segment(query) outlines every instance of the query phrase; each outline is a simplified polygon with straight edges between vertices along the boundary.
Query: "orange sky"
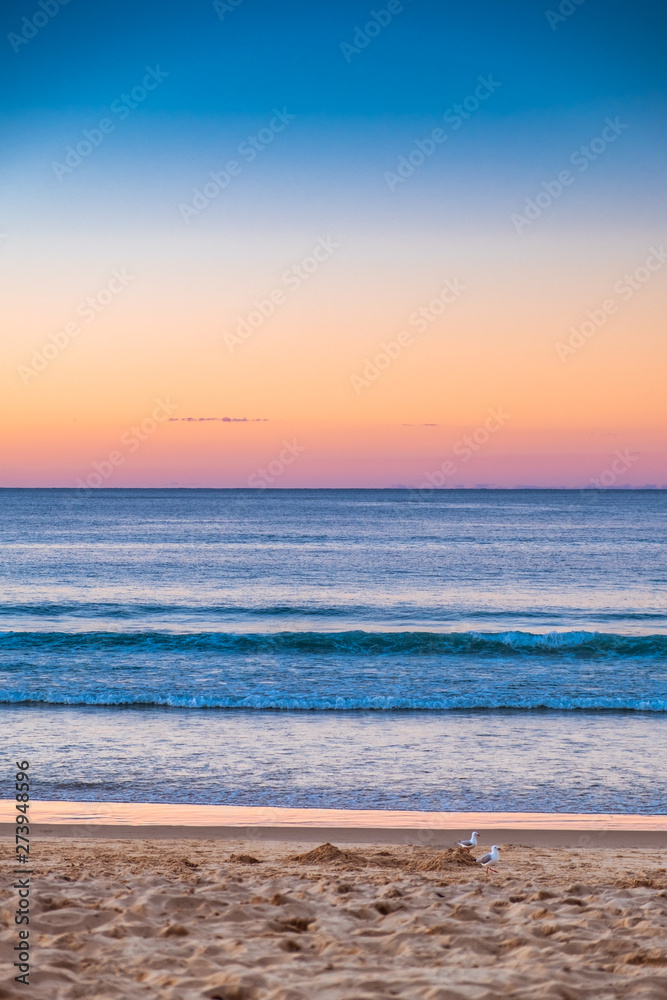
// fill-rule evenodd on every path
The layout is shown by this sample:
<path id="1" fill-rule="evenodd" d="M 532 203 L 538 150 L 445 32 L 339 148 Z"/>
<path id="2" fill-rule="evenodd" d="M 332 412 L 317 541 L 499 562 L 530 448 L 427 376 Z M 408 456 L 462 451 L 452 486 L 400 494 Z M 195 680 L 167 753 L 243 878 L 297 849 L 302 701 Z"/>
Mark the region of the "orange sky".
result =
<path id="1" fill-rule="evenodd" d="M 657 270 L 629 296 L 624 275 L 641 267 L 650 254 L 637 237 L 626 247 L 605 248 L 593 238 L 574 256 L 560 254 L 546 241 L 523 242 L 512 233 L 490 239 L 483 250 L 453 239 L 432 261 L 414 234 L 412 252 L 425 258 L 423 272 L 403 270 L 370 235 L 346 232 L 330 237 L 337 245 L 297 289 L 283 278 L 291 262 L 303 262 L 321 238 L 299 238 L 249 274 L 238 266 L 238 281 L 220 281 L 213 268 L 198 272 L 176 245 L 146 248 L 130 265 L 82 261 L 79 275 L 52 275 L 40 296 L 28 296 L 20 278 L 25 262 L 6 254 L 5 291 L 9 306 L 9 331 L 4 340 L 1 407 L 3 485 L 76 485 L 118 449 L 123 457 L 103 485 L 183 485 L 244 486 L 292 440 L 304 448 L 270 485 L 416 485 L 448 459 L 457 442 L 484 425 L 491 410 L 503 412 L 501 424 L 448 477 L 445 485 L 582 485 L 605 469 L 619 447 L 641 455 L 617 481 L 641 485 L 667 479 L 664 460 L 666 341 L 660 336 L 666 270 Z M 161 420 L 133 450 L 122 444 L 133 426 L 149 419 L 158 399 L 168 402 L 173 420 Z M 182 417 L 261 418 L 264 422 L 185 422 Z M 571 335 L 587 321 L 587 310 L 599 321 L 592 336 Z M 256 327 L 238 325 L 255 310 L 256 301 L 269 317 L 253 316 Z M 208 248 L 204 238 L 197 247 L 201 260 Z M 586 283 L 581 280 L 582 258 L 587 258 Z M 81 304 L 92 294 L 95 308 Z"/>
<path id="2" fill-rule="evenodd" d="M 94 470 L 119 448 L 122 459 L 98 485 L 156 485 L 244 486 L 294 438 L 306 449 L 269 484 L 283 486 L 416 486 L 442 467 L 461 438 L 483 426 L 494 407 L 509 415 L 466 462 L 456 464 L 444 484 L 584 486 L 611 466 L 617 448 L 642 456 L 617 475 L 612 485 L 667 483 L 664 390 L 667 350 L 663 327 L 667 258 L 650 216 L 607 218 L 603 180 L 579 181 L 559 204 L 519 234 L 510 221 L 516 194 L 447 221 L 432 214 L 438 204 L 438 178 L 418 177 L 400 198 L 372 184 L 366 205 L 357 189 L 355 205 L 346 205 L 342 190 L 332 189 L 331 205 L 295 189 L 282 207 L 249 177 L 240 199 L 214 203 L 188 226 L 178 214 L 177 184 L 163 178 L 148 220 L 141 219 L 139 202 L 119 204 L 117 218 L 76 209 L 79 196 L 89 208 L 99 203 L 101 178 L 88 186 L 44 190 L 32 184 L 30 170 L 12 174 L 15 209 L 0 247 L 0 285 L 5 306 L 0 371 L 0 485 L 74 485 L 102 475 Z M 135 423 L 149 419 L 158 399 L 170 399 L 174 417 L 231 417 L 236 422 L 162 421 L 136 449 L 124 452 L 121 439 Z M 631 140 L 618 155 L 633 164 Z"/>

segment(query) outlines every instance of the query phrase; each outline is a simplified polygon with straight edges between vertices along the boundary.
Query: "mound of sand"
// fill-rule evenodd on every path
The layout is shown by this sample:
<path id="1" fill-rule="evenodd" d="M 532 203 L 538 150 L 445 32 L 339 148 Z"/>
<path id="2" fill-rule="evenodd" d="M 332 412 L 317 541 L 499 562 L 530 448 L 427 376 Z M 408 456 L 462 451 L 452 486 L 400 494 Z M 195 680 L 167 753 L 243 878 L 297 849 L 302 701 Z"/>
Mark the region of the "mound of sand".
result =
<path id="1" fill-rule="evenodd" d="M 436 853 L 418 850 L 409 855 L 399 855 L 384 851 L 364 854 L 355 850 L 342 850 L 327 842 L 305 853 L 288 855 L 284 860 L 290 864 L 313 865 L 348 870 L 365 867 L 370 867 L 400 869 L 406 872 L 438 872 L 449 871 L 464 867 L 474 867 L 476 863 L 474 857 L 467 851 L 461 848 L 450 848 Z"/>
<path id="2" fill-rule="evenodd" d="M 303 854 L 288 855 L 285 860 L 292 863 L 298 863 L 307 865 L 318 864 L 328 864 L 334 862 L 357 862 L 366 863 L 366 859 L 361 856 L 358 852 L 352 851 L 343 851 L 328 842 Z"/>
<path id="3" fill-rule="evenodd" d="M 420 857 L 403 865 L 404 870 L 411 872 L 436 872 L 452 870 L 462 867 L 476 867 L 475 857 L 463 848 L 451 848 L 434 854 L 428 854 L 424 857 Z"/>
<path id="4" fill-rule="evenodd" d="M 619 888 L 634 888 L 645 887 L 657 889 L 667 889 L 667 870 L 662 868 L 649 871 L 642 871 L 631 877 L 617 880 L 614 884 Z"/>

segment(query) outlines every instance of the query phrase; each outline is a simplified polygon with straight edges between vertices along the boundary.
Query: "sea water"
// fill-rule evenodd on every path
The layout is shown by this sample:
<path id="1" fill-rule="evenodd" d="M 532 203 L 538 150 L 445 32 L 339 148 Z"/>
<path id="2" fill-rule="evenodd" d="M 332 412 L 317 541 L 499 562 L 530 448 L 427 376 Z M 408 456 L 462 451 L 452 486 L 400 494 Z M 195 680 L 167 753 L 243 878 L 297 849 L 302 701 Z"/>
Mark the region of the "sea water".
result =
<path id="1" fill-rule="evenodd" d="M 667 491 L 160 490 L 0 490 L 0 711 L 4 759 L 31 757 L 37 798 L 450 810 L 471 809 L 662 812 L 666 796 L 667 702 Z"/>

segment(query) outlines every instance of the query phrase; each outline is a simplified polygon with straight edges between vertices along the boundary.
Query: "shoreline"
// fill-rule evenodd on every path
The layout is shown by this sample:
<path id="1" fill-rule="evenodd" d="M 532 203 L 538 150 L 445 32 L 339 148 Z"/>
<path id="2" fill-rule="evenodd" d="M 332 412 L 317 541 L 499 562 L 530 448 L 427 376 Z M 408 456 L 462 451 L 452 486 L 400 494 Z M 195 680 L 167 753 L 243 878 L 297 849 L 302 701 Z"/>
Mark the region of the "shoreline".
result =
<path id="1" fill-rule="evenodd" d="M 437 847 L 448 846 L 478 829 L 480 846 L 502 841 L 542 847 L 618 847 L 667 848 L 667 815 L 480 812 L 434 812 L 253 807 L 149 803 L 79 802 L 33 799 L 30 804 L 30 825 L 35 837 L 92 837 L 110 839 L 237 839 L 314 842 L 421 844 Z M 0 835 L 7 836 L 14 828 L 15 801 L 0 799 Z"/>

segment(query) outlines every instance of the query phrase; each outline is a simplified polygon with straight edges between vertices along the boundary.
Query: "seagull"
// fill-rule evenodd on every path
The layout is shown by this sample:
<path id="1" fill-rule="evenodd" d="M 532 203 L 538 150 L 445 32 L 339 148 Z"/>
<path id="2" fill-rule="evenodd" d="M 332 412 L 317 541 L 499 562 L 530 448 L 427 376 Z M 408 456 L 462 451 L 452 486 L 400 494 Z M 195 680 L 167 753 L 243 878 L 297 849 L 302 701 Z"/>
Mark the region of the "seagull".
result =
<path id="1" fill-rule="evenodd" d="M 469 840 L 461 840 L 457 842 L 457 845 L 464 848 L 468 850 L 477 845 L 478 831 L 473 831 Z"/>
<path id="2" fill-rule="evenodd" d="M 498 855 L 499 849 L 497 845 L 493 845 L 490 853 L 488 853 L 476 859 L 476 863 L 481 864 L 486 870 L 488 874 L 489 870 L 497 874 L 497 870 L 490 867 L 491 863 L 498 861 Z"/>

